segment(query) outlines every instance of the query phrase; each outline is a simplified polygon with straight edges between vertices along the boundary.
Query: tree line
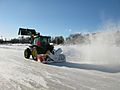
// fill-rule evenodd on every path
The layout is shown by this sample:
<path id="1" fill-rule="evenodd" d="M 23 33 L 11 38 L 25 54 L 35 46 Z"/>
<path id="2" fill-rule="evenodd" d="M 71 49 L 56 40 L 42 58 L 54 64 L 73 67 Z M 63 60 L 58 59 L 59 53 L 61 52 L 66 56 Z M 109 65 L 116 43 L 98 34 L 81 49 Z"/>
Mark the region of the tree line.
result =
<path id="1" fill-rule="evenodd" d="M 9 43 L 16 44 L 16 43 L 29 44 L 30 42 L 30 37 L 26 37 L 22 36 L 23 37 L 15 38 L 14 38 L 10 40 L 6 40 L 0 39 L 0 44 L 5 44 Z M 63 44 L 64 44 L 65 40 L 63 36 L 55 36 L 57 37 L 52 37 L 51 39 L 51 43 L 58 44 L 56 45 Z"/>

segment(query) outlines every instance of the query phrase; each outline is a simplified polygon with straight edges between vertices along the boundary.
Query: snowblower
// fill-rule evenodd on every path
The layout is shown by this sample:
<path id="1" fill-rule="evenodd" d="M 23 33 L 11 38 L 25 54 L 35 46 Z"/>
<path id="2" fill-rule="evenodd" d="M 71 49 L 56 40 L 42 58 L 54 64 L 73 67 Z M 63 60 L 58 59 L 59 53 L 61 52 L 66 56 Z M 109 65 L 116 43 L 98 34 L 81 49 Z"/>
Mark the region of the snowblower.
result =
<path id="1" fill-rule="evenodd" d="M 36 32 L 35 29 L 31 29 L 19 28 L 18 36 L 19 35 L 31 36 L 30 37 L 30 43 L 31 45 L 27 48 L 24 50 L 24 57 L 27 59 L 31 58 L 29 57 L 32 56 L 33 60 L 39 61 L 43 63 L 47 63 L 58 62 L 65 62 L 66 60 L 65 56 L 62 52 L 62 49 L 60 48 L 56 50 L 55 50 L 53 45 L 51 45 L 50 40 L 51 42 L 51 37 L 49 36 L 43 36 Z"/>

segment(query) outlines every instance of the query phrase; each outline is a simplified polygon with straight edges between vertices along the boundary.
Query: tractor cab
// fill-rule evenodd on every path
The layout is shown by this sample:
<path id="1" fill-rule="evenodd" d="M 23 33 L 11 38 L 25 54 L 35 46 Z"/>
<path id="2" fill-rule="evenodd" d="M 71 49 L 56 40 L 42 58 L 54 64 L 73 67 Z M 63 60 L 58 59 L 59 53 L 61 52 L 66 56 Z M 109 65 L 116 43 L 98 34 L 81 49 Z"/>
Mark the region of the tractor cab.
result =
<path id="1" fill-rule="evenodd" d="M 51 40 L 51 37 L 49 36 L 36 36 L 38 37 L 34 37 L 33 41 L 31 43 L 32 45 L 36 45 L 40 46 L 49 44 Z"/>
<path id="2" fill-rule="evenodd" d="M 32 48 L 35 47 L 36 49 L 38 54 L 45 54 L 47 51 L 48 50 L 52 51 L 54 47 L 51 45 L 50 46 L 51 37 L 49 36 L 37 36 L 36 38 L 35 36 L 32 42 L 30 47 Z"/>

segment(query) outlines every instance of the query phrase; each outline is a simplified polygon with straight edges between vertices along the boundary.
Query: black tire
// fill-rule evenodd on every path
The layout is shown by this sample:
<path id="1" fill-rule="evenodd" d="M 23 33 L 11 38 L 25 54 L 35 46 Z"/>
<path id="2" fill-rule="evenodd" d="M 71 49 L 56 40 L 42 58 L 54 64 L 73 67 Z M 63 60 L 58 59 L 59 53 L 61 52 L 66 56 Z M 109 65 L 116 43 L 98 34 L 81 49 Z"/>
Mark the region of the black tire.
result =
<path id="1" fill-rule="evenodd" d="M 28 59 L 30 58 L 31 52 L 29 48 L 25 49 L 24 53 L 24 57 Z"/>

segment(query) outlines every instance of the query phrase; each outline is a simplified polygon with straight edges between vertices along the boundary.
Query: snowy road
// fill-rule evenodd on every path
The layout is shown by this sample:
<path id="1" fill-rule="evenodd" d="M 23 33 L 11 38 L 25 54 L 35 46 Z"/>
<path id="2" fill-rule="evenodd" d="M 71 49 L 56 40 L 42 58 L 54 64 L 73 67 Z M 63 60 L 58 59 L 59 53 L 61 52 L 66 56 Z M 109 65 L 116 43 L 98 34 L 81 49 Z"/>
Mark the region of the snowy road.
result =
<path id="1" fill-rule="evenodd" d="M 111 70 L 112 68 L 111 69 L 103 66 L 87 64 L 76 63 L 75 61 L 67 60 L 67 63 L 62 63 L 50 65 L 44 64 L 39 63 L 32 60 L 25 60 L 23 56 L 23 51 L 24 49 L 22 47 L 18 46 L 20 48 L 11 48 L 11 46 L 7 46 L 9 47 L 0 47 L 0 90 L 119 90 L 120 88 L 120 69 Z"/>

